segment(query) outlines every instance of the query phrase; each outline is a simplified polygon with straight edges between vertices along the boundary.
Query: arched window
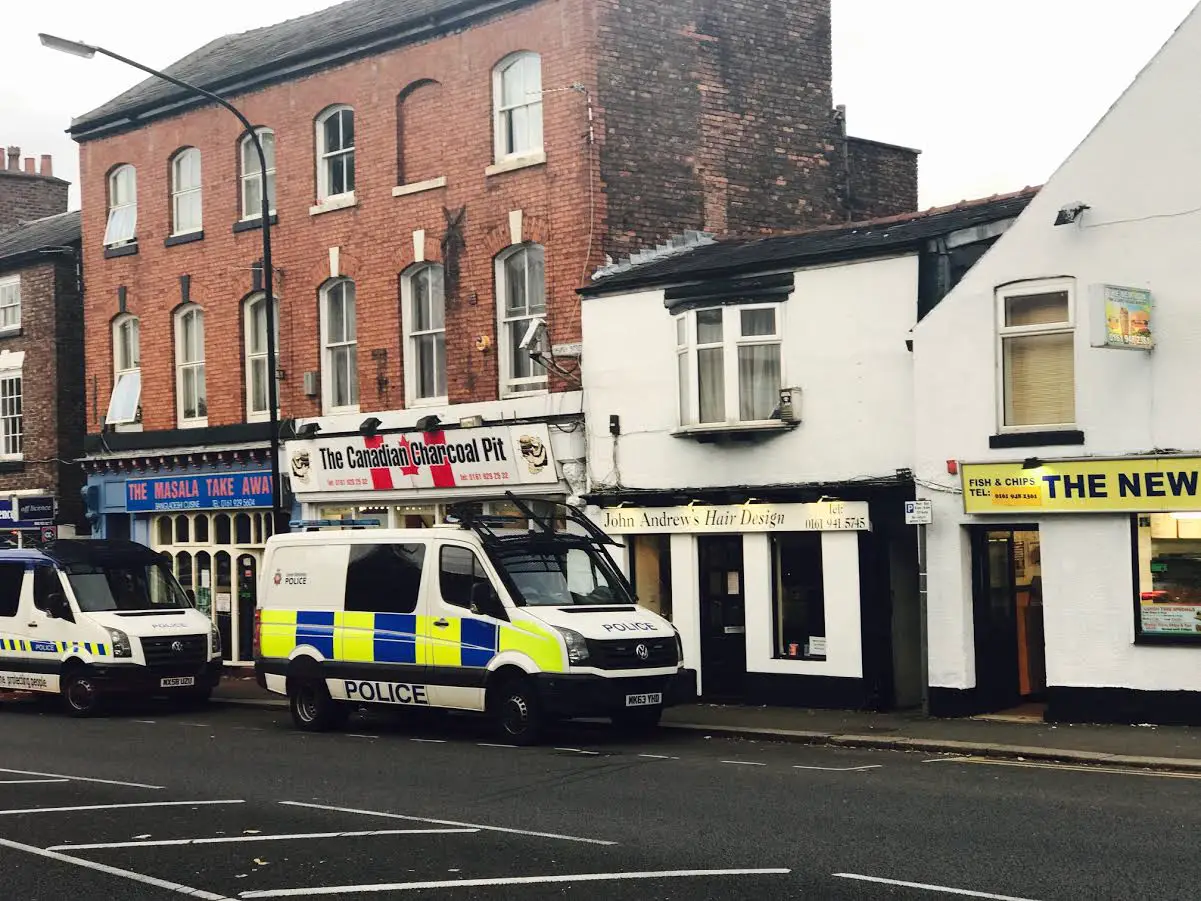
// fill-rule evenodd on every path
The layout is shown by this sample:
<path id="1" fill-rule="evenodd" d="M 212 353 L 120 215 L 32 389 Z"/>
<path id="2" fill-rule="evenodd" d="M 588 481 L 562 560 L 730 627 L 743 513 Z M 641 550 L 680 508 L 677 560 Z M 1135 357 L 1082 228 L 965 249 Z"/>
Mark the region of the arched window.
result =
<path id="1" fill-rule="evenodd" d="M 180 514 L 175 517 L 175 544 L 185 544 L 190 542 L 190 523 L 188 515 Z"/>
<path id="2" fill-rule="evenodd" d="M 108 179 L 108 216 L 104 240 L 105 247 L 113 247 L 136 242 L 137 210 L 136 171 L 132 165 L 123 165 L 111 170 Z"/>
<path id="3" fill-rule="evenodd" d="M 173 519 L 169 516 L 163 516 L 158 518 L 156 523 L 157 537 L 157 543 L 160 547 L 165 546 L 169 546 L 173 544 Z"/>
<path id="4" fill-rule="evenodd" d="M 119 425 L 135 423 L 140 419 L 140 397 L 141 383 L 140 360 L 140 324 L 138 318 L 129 314 L 123 314 L 113 321 L 114 386 L 105 422 L 109 425 Z"/>
<path id="5" fill-rule="evenodd" d="M 181 427 L 195 427 L 207 424 L 207 404 L 205 374 L 205 334 L 203 309 L 194 304 L 189 304 L 177 311 L 175 317 L 176 387 L 179 423 Z"/>
<path id="6" fill-rule="evenodd" d="M 445 403 L 447 396 L 445 337 L 445 308 L 443 266 L 432 263 L 411 267 L 402 277 L 401 285 L 403 306 L 402 323 L 405 340 L 404 354 L 406 391 L 409 403 Z"/>
<path id="7" fill-rule="evenodd" d="M 355 148 L 354 111 L 350 106 L 340 105 L 325 110 L 316 120 L 317 142 L 317 202 L 353 192 L 355 187 Z"/>
<path id="8" fill-rule="evenodd" d="M 321 291 L 321 330 L 323 350 L 322 380 L 324 405 L 326 413 L 357 411 L 359 402 L 359 385 L 357 365 L 357 333 L 355 283 L 348 279 L 337 279 L 326 284 Z"/>
<path id="9" fill-rule="evenodd" d="M 532 358 L 531 353 L 544 349 L 546 300 L 545 296 L 544 247 L 531 243 L 516 246 L 496 259 L 496 280 L 498 301 L 499 359 L 502 396 L 543 389 L 547 386 L 546 369 Z M 533 334 L 532 340 L 526 342 L 526 334 Z"/>
<path id="10" fill-rule="evenodd" d="M 543 151 L 542 94 L 541 60 L 537 53 L 523 52 L 508 56 L 494 68 L 493 107 L 494 111 L 495 156 L 497 162 L 511 158 L 535 155 Z"/>
<path id="11" fill-rule="evenodd" d="M 444 116 L 442 87 L 439 82 L 424 78 L 408 85 L 397 97 L 397 186 L 434 187 L 433 180 L 444 182 L 443 152 L 447 133 Z"/>
<path id="12" fill-rule="evenodd" d="M 247 420 L 265 419 L 269 413 L 269 362 L 267 353 L 268 319 L 266 296 L 260 293 L 251 297 L 244 304 L 245 362 Z M 278 349 L 278 311 L 275 320 L 275 342 Z M 277 394 L 277 409 L 279 399 Z"/>
<path id="13" fill-rule="evenodd" d="M 229 545 L 232 543 L 231 532 L 231 524 L 230 515 L 223 513 L 219 513 L 214 518 L 214 544 L 219 545 Z"/>
<path id="14" fill-rule="evenodd" d="M 199 149 L 192 147 L 179 150 L 171 160 L 171 169 L 172 235 L 191 234 L 202 230 L 201 154 Z"/>
<path id="15" fill-rule="evenodd" d="M 251 135 L 247 134 L 241 140 L 240 149 L 241 215 L 242 220 L 255 220 L 261 218 L 262 213 L 261 209 L 264 180 L 261 163 Z M 265 181 L 270 214 L 274 214 L 276 203 L 276 182 L 275 137 L 274 132 L 267 128 L 259 128 L 254 131 L 262 146 L 267 165 Z"/>

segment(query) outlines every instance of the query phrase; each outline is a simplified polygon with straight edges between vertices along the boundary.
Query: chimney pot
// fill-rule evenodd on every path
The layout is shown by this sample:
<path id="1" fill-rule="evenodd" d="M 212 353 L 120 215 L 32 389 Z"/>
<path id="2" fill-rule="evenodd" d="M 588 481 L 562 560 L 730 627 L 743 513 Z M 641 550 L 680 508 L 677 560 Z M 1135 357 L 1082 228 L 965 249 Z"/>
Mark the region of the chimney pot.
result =
<path id="1" fill-rule="evenodd" d="M 19 171 L 20 167 L 20 148 L 16 146 L 9 146 L 7 149 L 7 169 L 10 171 Z"/>
<path id="2" fill-rule="evenodd" d="M 52 162 L 52 156 L 47 154 L 42 154 L 40 161 L 40 174 L 46 177 L 50 177 L 53 175 Z"/>
<path id="3" fill-rule="evenodd" d="M 27 157 L 24 162 L 24 170 L 26 174 L 35 175 L 36 173 L 36 160 L 32 157 Z"/>

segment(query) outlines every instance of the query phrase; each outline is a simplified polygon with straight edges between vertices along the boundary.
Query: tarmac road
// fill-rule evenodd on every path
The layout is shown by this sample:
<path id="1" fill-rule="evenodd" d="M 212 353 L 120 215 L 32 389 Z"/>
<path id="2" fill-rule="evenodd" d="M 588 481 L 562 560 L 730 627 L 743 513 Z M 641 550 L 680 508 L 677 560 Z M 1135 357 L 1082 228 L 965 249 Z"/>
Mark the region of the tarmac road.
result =
<path id="1" fill-rule="evenodd" d="M 0 709 L 0 864 L 5 897 L 27 901 L 86 899 L 428 898 L 479 899 L 590 897 L 621 899 L 951 899 L 968 897 L 1026 901 L 1201 898 L 1201 872 L 1196 837 L 1201 821 L 1201 784 L 1197 776 L 754 742 L 666 732 L 631 742 L 598 725 L 566 726 L 545 748 L 504 748 L 480 722 L 463 718 L 419 720 L 356 717 L 341 734 L 311 735 L 293 731 L 285 710 L 215 706 L 186 714 L 152 706 L 93 721 L 70 720 L 31 704 L 4 704 Z"/>

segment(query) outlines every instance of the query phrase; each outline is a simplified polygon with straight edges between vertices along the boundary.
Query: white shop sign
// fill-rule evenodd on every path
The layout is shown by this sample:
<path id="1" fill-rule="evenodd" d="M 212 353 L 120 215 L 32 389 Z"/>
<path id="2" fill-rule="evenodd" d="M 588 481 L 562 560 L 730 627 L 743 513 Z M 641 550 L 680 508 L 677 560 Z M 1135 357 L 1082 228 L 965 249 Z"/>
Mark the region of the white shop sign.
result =
<path id="1" fill-rule="evenodd" d="M 865 531 L 871 528 L 867 502 L 834 501 L 808 504 L 753 504 L 714 506 L 701 505 L 661 508 L 618 507 L 601 509 L 593 514 L 593 518 L 604 531 L 611 534 L 690 533 L 841 531 Z"/>
<path id="2" fill-rule="evenodd" d="M 558 476 L 550 445 L 548 426 L 543 422 L 528 425 L 382 434 L 373 436 L 354 435 L 287 442 L 288 468 L 296 494 L 333 491 L 383 491 L 436 488 L 468 488 L 557 483 Z"/>

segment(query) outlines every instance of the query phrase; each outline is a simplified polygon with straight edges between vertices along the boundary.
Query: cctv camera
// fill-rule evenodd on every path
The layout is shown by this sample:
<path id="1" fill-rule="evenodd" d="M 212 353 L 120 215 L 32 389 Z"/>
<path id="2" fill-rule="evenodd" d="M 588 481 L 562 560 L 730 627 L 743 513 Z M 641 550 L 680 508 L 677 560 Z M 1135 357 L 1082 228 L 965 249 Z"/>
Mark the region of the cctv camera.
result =
<path id="1" fill-rule="evenodd" d="M 544 329 L 546 324 L 544 319 L 540 317 L 536 317 L 531 320 L 527 330 L 519 345 L 522 350 L 538 351 L 536 344 L 540 330 Z"/>

